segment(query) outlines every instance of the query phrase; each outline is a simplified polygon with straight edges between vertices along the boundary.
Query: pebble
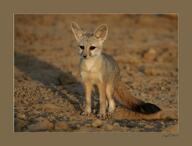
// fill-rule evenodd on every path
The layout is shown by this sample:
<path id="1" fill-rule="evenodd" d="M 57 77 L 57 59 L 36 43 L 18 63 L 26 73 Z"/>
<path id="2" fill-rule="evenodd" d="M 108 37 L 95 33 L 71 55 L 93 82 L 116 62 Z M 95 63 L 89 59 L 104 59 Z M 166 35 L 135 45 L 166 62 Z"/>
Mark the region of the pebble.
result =
<path id="1" fill-rule="evenodd" d="M 155 128 L 153 127 L 155 126 L 151 125 L 148 124 L 143 127 L 149 129 Z"/>
<path id="2" fill-rule="evenodd" d="M 77 128 L 81 128 L 79 127 L 82 125 L 78 124 L 76 126 Z"/>
<path id="3" fill-rule="evenodd" d="M 113 126 L 118 127 L 120 127 L 119 123 L 114 123 Z"/>
<path id="4" fill-rule="evenodd" d="M 22 113 L 18 113 L 17 116 L 17 118 L 24 120 L 26 120 L 26 115 Z"/>
<path id="5" fill-rule="evenodd" d="M 56 105 L 50 103 L 48 104 L 49 103 L 42 105 L 42 106 L 44 110 L 44 111 L 49 112 L 54 112 L 59 110 L 60 108 Z"/>
<path id="6" fill-rule="evenodd" d="M 27 124 L 26 121 L 20 119 L 16 119 L 15 122 L 14 130 L 17 132 L 18 131 L 22 131 L 22 130 L 26 125 Z"/>
<path id="7" fill-rule="evenodd" d="M 86 127 L 91 127 L 91 124 L 85 124 Z"/>
<path id="8" fill-rule="evenodd" d="M 101 127 L 103 123 L 101 120 L 97 119 L 94 121 L 93 120 L 92 126 L 96 128 Z"/>
<path id="9" fill-rule="evenodd" d="M 47 131 L 53 129 L 54 126 L 53 123 L 52 123 L 48 120 L 45 118 L 41 117 L 37 119 L 38 121 L 36 123 L 32 124 L 27 127 L 29 131 L 33 131 L 31 132 L 38 131 Z"/>
<path id="10" fill-rule="evenodd" d="M 55 127 L 56 130 L 65 130 L 69 129 L 69 125 L 65 122 L 63 121 L 59 121 L 61 122 L 56 122 Z"/>
<path id="11" fill-rule="evenodd" d="M 110 124 L 106 124 L 105 126 L 106 130 L 111 130 L 115 127 L 114 126 Z"/>
<path id="12" fill-rule="evenodd" d="M 150 48 L 144 55 L 144 58 L 145 60 L 150 62 L 154 60 L 155 59 L 157 54 L 155 49 L 154 48 Z"/>

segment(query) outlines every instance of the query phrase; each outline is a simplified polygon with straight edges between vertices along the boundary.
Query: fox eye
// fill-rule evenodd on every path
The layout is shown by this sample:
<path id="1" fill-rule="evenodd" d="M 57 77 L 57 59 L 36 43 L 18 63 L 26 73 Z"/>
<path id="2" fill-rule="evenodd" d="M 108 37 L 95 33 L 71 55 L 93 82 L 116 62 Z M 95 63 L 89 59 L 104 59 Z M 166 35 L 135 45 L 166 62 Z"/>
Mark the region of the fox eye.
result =
<path id="1" fill-rule="evenodd" d="M 82 45 L 78 46 L 83 50 L 84 50 L 84 46 Z"/>
<path id="2" fill-rule="evenodd" d="M 94 46 L 90 46 L 90 50 L 93 50 L 97 47 Z"/>

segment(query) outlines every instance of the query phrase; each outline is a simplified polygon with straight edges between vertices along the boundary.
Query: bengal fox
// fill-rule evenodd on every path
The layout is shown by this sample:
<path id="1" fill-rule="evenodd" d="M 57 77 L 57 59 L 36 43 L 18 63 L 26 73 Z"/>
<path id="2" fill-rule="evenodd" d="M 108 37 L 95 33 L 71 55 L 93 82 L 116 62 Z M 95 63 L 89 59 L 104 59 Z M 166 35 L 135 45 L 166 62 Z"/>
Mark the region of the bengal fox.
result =
<path id="1" fill-rule="evenodd" d="M 150 103 L 146 103 L 139 99 L 130 95 L 125 84 L 121 81 L 120 76 L 120 70 L 117 63 L 111 56 L 104 53 L 103 50 L 103 44 L 107 37 L 108 33 L 108 25 L 104 24 L 97 27 L 94 33 L 85 32 L 84 30 L 80 28 L 76 22 L 72 22 L 71 27 L 76 40 L 78 44 L 79 51 L 80 57 L 80 73 L 81 77 L 85 90 L 85 108 L 83 114 L 87 115 L 91 114 L 91 95 L 94 85 L 96 85 L 98 89 L 99 93 L 99 111 L 98 118 L 105 118 L 113 113 L 116 107 L 116 100 L 120 102 L 124 105 L 129 109 L 141 113 L 146 114 L 150 114 L 155 113 L 161 110 L 158 106 Z"/>

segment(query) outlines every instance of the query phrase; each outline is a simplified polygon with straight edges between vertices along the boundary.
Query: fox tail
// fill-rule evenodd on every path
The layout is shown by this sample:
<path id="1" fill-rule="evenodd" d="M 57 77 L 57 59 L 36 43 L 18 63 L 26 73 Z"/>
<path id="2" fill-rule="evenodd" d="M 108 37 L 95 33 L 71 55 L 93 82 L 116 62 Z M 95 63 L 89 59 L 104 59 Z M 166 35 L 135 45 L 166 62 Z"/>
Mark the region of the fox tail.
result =
<path id="1" fill-rule="evenodd" d="M 156 105 L 151 103 L 147 103 L 129 94 L 128 90 L 126 86 L 123 82 L 119 81 L 116 85 L 115 90 L 115 97 L 118 101 L 129 109 L 139 113 L 146 114 L 151 114 L 156 113 L 160 111 L 162 110 L 157 106 Z"/>

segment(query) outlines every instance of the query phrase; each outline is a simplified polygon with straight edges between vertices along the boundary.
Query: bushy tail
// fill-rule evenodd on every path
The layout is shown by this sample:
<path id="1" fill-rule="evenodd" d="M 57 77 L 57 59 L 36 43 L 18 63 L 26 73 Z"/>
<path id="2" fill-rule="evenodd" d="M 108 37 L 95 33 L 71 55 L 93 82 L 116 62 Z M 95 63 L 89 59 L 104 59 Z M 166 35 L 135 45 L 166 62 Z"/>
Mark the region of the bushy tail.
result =
<path id="1" fill-rule="evenodd" d="M 119 81 L 116 85 L 115 90 L 115 96 L 118 101 L 119 101 L 129 109 L 134 111 L 137 112 L 145 114 L 151 114 L 159 112 L 161 109 L 157 106 L 153 104 L 149 103 L 147 103 L 131 95 L 130 94 L 126 86 L 123 82 Z"/>

